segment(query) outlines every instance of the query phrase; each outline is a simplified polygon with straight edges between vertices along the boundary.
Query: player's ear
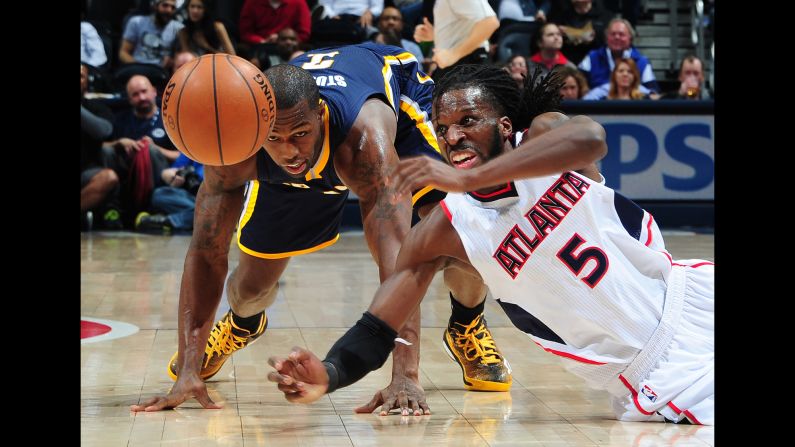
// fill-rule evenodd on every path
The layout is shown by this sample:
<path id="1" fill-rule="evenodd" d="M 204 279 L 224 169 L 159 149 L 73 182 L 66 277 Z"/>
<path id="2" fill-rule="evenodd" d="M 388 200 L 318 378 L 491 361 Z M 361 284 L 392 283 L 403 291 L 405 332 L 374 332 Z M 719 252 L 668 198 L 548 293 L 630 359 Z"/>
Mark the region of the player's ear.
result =
<path id="1" fill-rule="evenodd" d="M 509 138 L 513 132 L 512 124 L 511 119 L 506 116 L 504 116 L 498 119 L 498 127 L 501 134 L 503 138 Z"/>

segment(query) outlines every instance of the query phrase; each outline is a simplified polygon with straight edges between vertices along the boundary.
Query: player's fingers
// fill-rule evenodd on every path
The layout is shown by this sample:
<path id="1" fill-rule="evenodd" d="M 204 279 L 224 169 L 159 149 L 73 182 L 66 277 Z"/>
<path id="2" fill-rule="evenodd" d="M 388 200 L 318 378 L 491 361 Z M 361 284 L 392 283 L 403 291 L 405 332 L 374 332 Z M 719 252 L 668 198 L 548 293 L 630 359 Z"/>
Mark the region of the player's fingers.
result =
<path id="1" fill-rule="evenodd" d="M 298 402 L 302 402 L 305 396 L 305 392 L 298 392 L 294 393 L 284 394 L 286 400 L 293 403 Z"/>
<path id="2" fill-rule="evenodd" d="M 281 374 L 275 371 L 270 371 L 267 376 L 269 381 L 285 385 L 294 385 L 295 381 L 293 377 L 286 375 Z"/>
<path id="3" fill-rule="evenodd" d="M 206 389 L 207 388 L 203 388 L 196 393 L 195 397 L 199 402 L 205 409 L 220 409 L 223 407 L 220 405 L 215 403 L 210 397 Z"/>
<path id="4" fill-rule="evenodd" d="M 406 392 L 401 390 L 398 394 L 398 401 L 401 413 L 401 414 L 405 416 L 408 415 L 409 410 L 408 409 L 408 397 Z"/>
<path id="5" fill-rule="evenodd" d="M 389 395 L 384 401 L 384 403 L 381 408 L 379 415 L 384 416 L 388 415 L 390 410 L 396 407 L 397 397 L 394 395 Z"/>
<path id="6" fill-rule="evenodd" d="M 413 191 L 417 190 L 427 185 L 428 180 L 424 174 L 425 173 L 417 172 L 409 175 L 404 178 L 400 186 L 396 186 L 396 192 L 400 194 L 406 194 L 411 195 Z"/>
<path id="7" fill-rule="evenodd" d="M 383 401 L 381 392 L 377 391 L 372 399 L 366 404 L 355 409 L 355 413 L 372 413 Z"/>
<path id="8" fill-rule="evenodd" d="M 285 359 L 281 357 L 274 356 L 270 356 L 272 357 L 269 357 L 267 363 L 275 369 L 281 371 L 283 366 L 284 361 Z"/>
<path id="9" fill-rule="evenodd" d="M 144 411 L 146 407 L 147 407 L 154 404 L 154 403 L 158 401 L 159 397 L 153 397 L 144 402 L 139 404 L 135 404 L 130 407 L 132 411 Z"/>
<path id="10" fill-rule="evenodd" d="M 149 412 L 160 411 L 164 409 L 169 409 L 174 407 L 177 405 L 172 405 L 167 398 L 163 397 L 157 399 L 157 401 L 147 406 L 143 411 Z"/>
<path id="11" fill-rule="evenodd" d="M 281 384 L 277 385 L 277 388 L 284 393 L 290 393 L 290 394 L 294 393 L 298 393 L 302 391 L 302 390 L 292 385 L 288 385 Z"/>
<path id="12" fill-rule="evenodd" d="M 416 399 L 410 398 L 409 399 L 409 407 L 410 407 L 412 411 L 414 416 L 418 416 L 423 414 Z"/>
<path id="13" fill-rule="evenodd" d="M 310 359 L 311 355 L 310 351 L 300 347 L 294 346 L 289 354 L 288 358 L 295 363 L 300 363 Z"/>

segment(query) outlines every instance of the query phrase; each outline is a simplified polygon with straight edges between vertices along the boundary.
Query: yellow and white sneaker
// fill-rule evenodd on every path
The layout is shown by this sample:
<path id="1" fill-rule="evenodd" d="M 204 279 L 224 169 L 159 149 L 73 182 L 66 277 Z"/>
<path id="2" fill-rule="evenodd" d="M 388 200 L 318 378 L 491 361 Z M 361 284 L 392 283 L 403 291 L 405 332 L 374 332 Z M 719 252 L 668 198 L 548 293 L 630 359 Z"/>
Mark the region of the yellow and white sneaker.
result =
<path id="1" fill-rule="evenodd" d="M 231 309 L 224 317 L 219 320 L 211 330 L 203 358 L 200 376 L 202 380 L 207 380 L 216 374 L 233 352 L 243 348 L 261 336 L 267 327 L 267 317 L 263 311 L 257 331 L 253 333 L 234 324 Z M 167 371 L 172 380 L 177 380 L 177 368 L 178 351 L 174 353 L 168 365 Z"/>
<path id="2" fill-rule="evenodd" d="M 459 323 L 454 323 L 445 330 L 443 336 L 444 347 L 448 354 L 462 369 L 464 385 L 466 390 L 487 391 L 509 391 L 512 383 L 511 369 L 509 364 L 497 347 L 487 326 L 485 318 L 482 313 L 465 327 Z"/>

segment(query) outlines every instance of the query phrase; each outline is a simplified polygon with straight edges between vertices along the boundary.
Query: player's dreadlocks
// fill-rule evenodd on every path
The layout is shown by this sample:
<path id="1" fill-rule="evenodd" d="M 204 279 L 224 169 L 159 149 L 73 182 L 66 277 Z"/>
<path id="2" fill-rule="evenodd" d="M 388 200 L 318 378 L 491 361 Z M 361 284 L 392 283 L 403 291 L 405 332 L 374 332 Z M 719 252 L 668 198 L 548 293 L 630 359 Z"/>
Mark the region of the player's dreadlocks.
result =
<path id="1" fill-rule="evenodd" d="M 528 128 L 535 117 L 542 113 L 557 111 L 561 100 L 560 91 L 564 81 L 555 69 L 543 77 L 541 69 L 537 68 L 529 78 L 526 77 L 521 91 L 508 72 L 501 68 L 488 65 L 469 65 L 465 64 L 457 67 L 445 74 L 435 87 L 433 94 L 433 104 L 445 93 L 451 90 L 463 89 L 472 86 L 478 87 L 484 92 L 491 97 L 493 104 L 500 113 L 510 118 L 515 129 Z"/>

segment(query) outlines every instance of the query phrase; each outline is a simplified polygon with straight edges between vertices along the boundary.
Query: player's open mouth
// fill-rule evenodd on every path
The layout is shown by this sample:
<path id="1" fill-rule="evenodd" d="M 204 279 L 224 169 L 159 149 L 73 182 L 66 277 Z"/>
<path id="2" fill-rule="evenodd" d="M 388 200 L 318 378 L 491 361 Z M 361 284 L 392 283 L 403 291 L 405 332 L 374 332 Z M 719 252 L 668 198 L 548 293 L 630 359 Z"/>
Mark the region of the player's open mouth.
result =
<path id="1" fill-rule="evenodd" d="M 288 165 L 283 165 L 283 168 L 287 171 L 292 174 L 299 174 L 303 172 L 305 168 L 306 164 L 306 160 L 305 160 L 300 161 L 300 162 Z"/>
<path id="2" fill-rule="evenodd" d="M 458 169 L 468 169 L 474 167 L 478 159 L 478 154 L 473 151 L 467 150 L 459 150 L 461 151 L 456 151 L 450 154 L 450 159 L 454 167 Z"/>

